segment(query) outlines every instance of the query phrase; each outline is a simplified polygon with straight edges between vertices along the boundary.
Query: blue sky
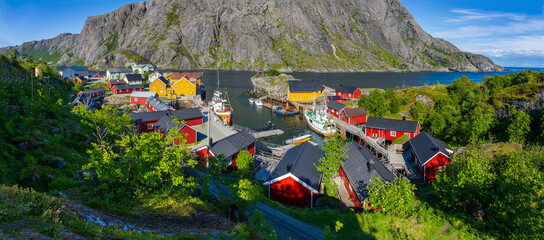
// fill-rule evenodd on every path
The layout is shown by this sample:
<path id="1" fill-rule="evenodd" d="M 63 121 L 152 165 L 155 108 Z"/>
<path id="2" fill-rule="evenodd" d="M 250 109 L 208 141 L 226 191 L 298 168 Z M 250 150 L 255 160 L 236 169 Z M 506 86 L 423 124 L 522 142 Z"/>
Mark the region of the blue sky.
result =
<path id="1" fill-rule="evenodd" d="M 419 0 L 400 0 L 424 29 L 433 36 L 443 38 L 453 43 L 462 50 L 486 55 L 499 64 L 505 66 L 544 67 L 544 1 L 540 0 L 509 1 L 503 0 L 459 0 L 453 1 Z M 38 40 L 54 37 L 63 32 L 76 33 L 80 32 L 88 16 L 100 15 L 117 9 L 124 4 L 138 1 L 116 0 L 0 0 L 0 47 L 20 44 L 27 41 Z"/>

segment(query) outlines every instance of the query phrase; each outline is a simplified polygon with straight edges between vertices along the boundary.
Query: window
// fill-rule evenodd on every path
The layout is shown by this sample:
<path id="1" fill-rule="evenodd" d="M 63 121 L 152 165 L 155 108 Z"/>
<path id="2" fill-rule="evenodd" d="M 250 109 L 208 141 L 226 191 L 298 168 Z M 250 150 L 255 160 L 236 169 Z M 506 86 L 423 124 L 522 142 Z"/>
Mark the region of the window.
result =
<path id="1" fill-rule="evenodd" d="M 163 92 L 161 89 L 160 93 L 162 94 Z"/>
<path id="2" fill-rule="evenodd" d="M 351 94 L 348 94 L 348 97 L 351 97 Z"/>
<path id="3" fill-rule="evenodd" d="M 391 136 L 395 137 L 396 135 L 396 131 L 391 131 L 390 134 Z"/>
<path id="4" fill-rule="evenodd" d="M 404 133 L 404 135 L 410 136 L 410 133 Z"/>
<path id="5" fill-rule="evenodd" d="M 160 88 L 161 89 L 163 89 L 162 85 Z"/>
<path id="6" fill-rule="evenodd" d="M 176 85 L 175 89 L 177 90 L 178 88 Z"/>
<path id="7" fill-rule="evenodd" d="M 299 99 L 302 97 L 298 96 L 298 100 Z"/>
<path id="8" fill-rule="evenodd" d="M 149 130 L 153 129 L 154 125 L 155 124 L 148 124 L 147 127 L 148 131 Z"/>
<path id="9" fill-rule="evenodd" d="M 190 92 L 190 94 L 193 94 L 193 92 Z"/>
<path id="10" fill-rule="evenodd" d="M 153 89 L 155 89 L 155 86 L 153 86 Z"/>
<path id="11" fill-rule="evenodd" d="M 309 99 L 312 99 L 312 96 L 309 96 Z"/>
<path id="12" fill-rule="evenodd" d="M 134 101 L 138 101 L 138 98 L 134 98 Z"/>

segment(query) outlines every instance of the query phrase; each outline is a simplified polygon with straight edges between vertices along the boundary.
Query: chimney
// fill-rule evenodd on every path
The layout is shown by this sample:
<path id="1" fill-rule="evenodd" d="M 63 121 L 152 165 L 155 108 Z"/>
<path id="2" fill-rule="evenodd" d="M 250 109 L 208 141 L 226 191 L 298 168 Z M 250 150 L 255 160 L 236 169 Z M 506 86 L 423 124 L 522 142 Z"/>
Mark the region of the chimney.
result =
<path id="1" fill-rule="evenodd" d="M 291 173 L 290 172 L 292 168 L 292 165 L 287 165 L 287 170 L 286 168 L 287 172 L 287 173 Z"/>
<path id="2" fill-rule="evenodd" d="M 373 170 L 374 170 L 374 160 L 372 159 L 367 162 L 367 167 L 369 172 Z"/>

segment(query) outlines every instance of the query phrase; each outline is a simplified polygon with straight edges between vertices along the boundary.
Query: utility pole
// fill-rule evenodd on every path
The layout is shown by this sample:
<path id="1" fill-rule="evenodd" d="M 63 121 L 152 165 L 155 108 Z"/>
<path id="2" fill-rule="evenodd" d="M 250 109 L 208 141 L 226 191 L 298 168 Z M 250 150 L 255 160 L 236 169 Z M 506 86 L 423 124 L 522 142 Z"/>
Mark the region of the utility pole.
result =
<path id="1" fill-rule="evenodd" d="M 209 174 L 210 170 L 209 164 L 209 160 L 210 150 L 212 143 L 211 131 L 210 130 L 212 122 L 212 117 L 213 117 L 211 102 L 208 105 L 208 124 L 207 128 L 208 142 L 207 146 L 206 163 L 206 173 Z"/>
<path id="2" fill-rule="evenodd" d="M 33 99 L 33 72 L 31 72 L 31 99 Z"/>

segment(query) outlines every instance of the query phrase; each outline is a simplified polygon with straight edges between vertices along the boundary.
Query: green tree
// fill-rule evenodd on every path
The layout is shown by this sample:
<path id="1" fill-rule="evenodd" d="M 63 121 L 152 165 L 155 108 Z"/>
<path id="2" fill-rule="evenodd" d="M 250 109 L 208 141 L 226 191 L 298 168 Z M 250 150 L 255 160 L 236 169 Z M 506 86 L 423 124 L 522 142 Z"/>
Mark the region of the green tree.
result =
<path id="1" fill-rule="evenodd" d="M 144 133 L 140 135 L 128 135 L 124 136 L 114 144 L 104 141 L 99 144 L 93 143 L 93 149 L 89 150 L 90 157 L 89 162 L 82 168 L 95 170 L 98 176 L 104 183 L 99 186 L 110 196 L 117 199 L 121 199 L 133 196 L 142 196 L 148 193 L 156 191 L 170 191 L 175 188 L 177 192 L 185 190 L 189 193 L 196 185 L 196 181 L 191 177 L 184 177 L 184 165 L 195 166 L 197 161 L 191 159 L 191 151 L 183 147 L 183 141 L 178 147 L 174 140 L 184 138 L 173 128 L 165 138 L 162 134 L 156 132 L 150 133 Z"/>
<path id="2" fill-rule="evenodd" d="M 234 185 L 235 195 L 236 196 L 234 200 L 237 206 L 241 208 L 243 213 L 250 209 L 250 207 L 254 207 L 257 202 L 258 198 L 262 195 L 262 189 L 259 185 L 254 183 L 248 179 L 241 179 L 238 183 Z"/>
<path id="3" fill-rule="evenodd" d="M 409 110 L 411 117 L 418 121 L 423 120 L 427 113 L 427 109 L 423 103 L 419 101 L 416 101 L 413 107 Z"/>
<path id="4" fill-rule="evenodd" d="M 369 210 L 373 209 L 388 214 L 394 214 L 403 217 L 409 216 L 415 212 L 419 203 L 414 193 L 415 187 L 408 179 L 401 177 L 402 178 L 397 178 L 392 182 L 385 183 L 379 178 L 371 178 L 371 184 L 368 188 L 368 195 L 370 196 L 366 201 L 365 209 Z"/>
<path id="5" fill-rule="evenodd" d="M 324 184 L 327 195 L 331 196 L 335 196 L 335 189 L 339 186 L 334 182 L 334 178 L 338 177 L 338 171 L 343 164 L 346 157 L 346 144 L 338 133 L 333 136 L 328 138 L 325 142 L 324 150 L 325 152 L 325 156 L 319 160 L 319 165 L 314 164 L 318 171 L 323 174 Z"/>
<path id="6" fill-rule="evenodd" d="M 250 177 L 253 169 L 253 156 L 246 150 L 242 150 L 238 155 L 237 159 L 236 160 L 236 165 L 242 176 L 243 177 Z"/>
<path id="7" fill-rule="evenodd" d="M 95 136 L 97 140 L 114 139 L 120 139 L 124 136 L 134 133 L 132 121 L 129 115 L 122 113 L 120 109 L 112 105 L 105 105 L 103 109 L 91 111 L 80 105 L 74 107 L 72 111 L 81 117 L 81 121 L 82 125 L 95 132 Z"/>
<path id="8" fill-rule="evenodd" d="M 510 142 L 523 144 L 528 133 L 529 133 L 530 129 L 531 118 L 530 115 L 523 111 L 518 111 L 513 107 L 511 110 L 508 127 L 507 128 L 507 133 L 509 137 Z"/>
<path id="9" fill-rule="evenodd" d="M 385 93 L 380 89 L 373 89 L 368 95 L 364 94 L 360 97 L 357 103 L 359 107 L 365 108 L 369 114 L 369 115 L 377 117 L 382 117 L 386 115 L 388 111 L 388 101 L 386 100 Z"/>

